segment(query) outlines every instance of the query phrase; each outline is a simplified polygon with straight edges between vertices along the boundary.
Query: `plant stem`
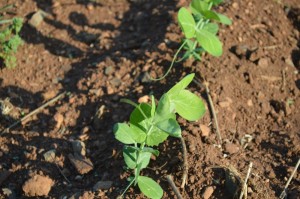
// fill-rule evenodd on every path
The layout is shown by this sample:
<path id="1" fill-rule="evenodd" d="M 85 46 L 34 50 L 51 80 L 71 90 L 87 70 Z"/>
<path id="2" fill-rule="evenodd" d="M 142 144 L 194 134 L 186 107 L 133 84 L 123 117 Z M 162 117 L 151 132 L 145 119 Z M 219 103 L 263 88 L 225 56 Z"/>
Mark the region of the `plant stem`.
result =
<path id="1" fill-rule="evenodd" d="M 172 68 L 176 60 L 178 55 L 181 50 L 185 45 L 187 42 L 187 40 L 185 40 L 179 48 L 175 54 L 172 61 L 170 66 L 165 74 L 161 77 L 156 79 L 151 77 L 150 75 L 150 79 L 154 81 L 158 81 L 163 79 L 168 75 Z"/>
<path id="2" fill-rule="evenodd" d="M 183 199 L 180 193 L 172 179 L 173 178 L 169 175 L 166 177 L 168 182 L 172 188 L 175 193 L 175 195 L 176 195 L 178 199 Z"/>
<path id="3" fill-rule="evenodd" d="M 123 196 L 133 183 L 134 182 L 136 181 L 136 175 L 135 178 L 131 180 L 131 181 L 125 189 L 121 195 L 122 196 Z"/>

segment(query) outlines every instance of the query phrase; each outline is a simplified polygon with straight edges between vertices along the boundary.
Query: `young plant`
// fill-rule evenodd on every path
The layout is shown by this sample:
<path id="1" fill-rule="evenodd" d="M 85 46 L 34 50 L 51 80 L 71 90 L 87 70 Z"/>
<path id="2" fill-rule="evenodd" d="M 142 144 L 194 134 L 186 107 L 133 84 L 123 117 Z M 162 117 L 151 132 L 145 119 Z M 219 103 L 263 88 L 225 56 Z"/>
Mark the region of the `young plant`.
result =
<path id="1" fill-rule="evenodd" d="M 4 7 L 0 8 L 0 26 L 2 26 L 0 32 L 0 58 L 3 62 L 6 67 L 10 68 L 14 68 L 16 65 L 16 58 L 13 54 L 17 52 L 18 47 L 23 43 L 21 38 L 19 35 L 19 33 L 22 27 L 23 21 L 21 18 L 5 19 L 4 20 L 1 14 L 1 12 L 11 7 L 11 5 L 9 5 Z"/>
<path id="2" fill-rule="evenodd" d="M 171 64 L 167 72 L 161 77 L 155 80 L 160 80 L 166 77 L 170 71 L 178 56 L 179 52 L 184 48 L 185 52 L 180 61 L 193 57 L 197 60 L 201 60 L 201 56 L 203 52 L 207 52 L 212 55 L 217 57 L 222 55 L 222 44 L 217 35 L 219 28 L 218 24 L 214 22 L 219 22 L 226 25 L 230 25 L 232 23 L 230 19 L 224 15 L 223 15 L 212 10 L 212 7 L 219 4 L 224 0 L 193 0 L 190 4 L 188 9 L 184 7 L 180 8 L 178 15 L 178 20 L 185 37 L 182 44 L 179 48 L 174 56 Z"/>
<path id="3" fill-rule="evenodd" d="M 147 197 L 156 199 L 163 197 L 163 191 L 159 184 L 149 177 L 140 175 L 142 169 L 147 168 L 151 155 L 159 156 L 159 151 L 151 147 L 156 146 L 165 141 L 170 136 L 180 138 L 181 136 L 181 129 L 176 119 L 176 113 L 185 119 L 191 121 L 197 120 L 203 116 L 205 112 L 205 105 L 199 97 L 191 92 L 185 89 L 194 78 L 194 74 L 190 74 L 184 78 L 174 86 L 166 93 L 161 97 L 157 105 L 153 96 L 150 104 L 145 103 L 137 104 L 129 100 L 122 100 L 134 106 L 135 108 L 131 114 L 129 123 L 119 123 L 115 124 L 114 129 L 115 138 L 124 144 L 123 153 L 125 162 L 128 168 L 133 170 L 133 176 L 129 178 L 129 184 L 122 194 L 122 197 L 131 185 L 138 185 L 139 188 Z"/>

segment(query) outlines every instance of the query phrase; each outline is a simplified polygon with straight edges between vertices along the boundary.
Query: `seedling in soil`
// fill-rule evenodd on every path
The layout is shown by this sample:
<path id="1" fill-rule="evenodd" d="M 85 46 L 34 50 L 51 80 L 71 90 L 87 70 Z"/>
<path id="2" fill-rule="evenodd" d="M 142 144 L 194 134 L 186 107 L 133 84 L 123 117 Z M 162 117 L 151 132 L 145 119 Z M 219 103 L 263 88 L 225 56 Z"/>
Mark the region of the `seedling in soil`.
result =
<path id="1" fill-rule="evenodd" d="M 149 177 L 140 175 L 142 169 L 146 169 L 149 163 L 151 155 L 158 156 L 160 152 L 152 146 L 157 146 L 164 141 L 170 136 L 180 138 L 181 136 L 181 129 L 176 119 L 176 113 L 188 121 L 193 121 L 197 120 L 203 116 L 205 112 L 205 105 L 199 97 L 191 92 L 185 89 L 194 78 L 194 74 L 190 74 L 184 78 L 174 86 L 166 93 L 161 97 L 157 105 L 153 96 L 151 96 L 152 102 L 151 104 L 143 103 L 137 104 L 127 99 L 123 101 L 134 106 L 135 108 L 131 114 L 129 123 L 119 123 L 115 124 L 114 129 L 115 138 L 124 144 L 123 154 L 125 162 L 128 168 L 133 170 L 133 176 L 128 179 L 129 183 L 122 195 L 123 196 L 131 185 L 138 185 L 139 189 L 149 198 L 161 198 L 163 195 L 163 191 L 159 184 Z"/>
<path id="2" fill-rule="evenodd" d="M 180 8 L 178 15 L 178 20 L 185 37 L 182 44 L 179 48 L 174 56 L 171 64 L 167 72 L 161 77 L 155 80 L 160 80 L 166 77 L 170 71 L 174 64 L 181 50 L 183 49 L 186 51 L 182 57 L 178 62 L 192 57 L 197 60 L 201 60 L 202 53 L 207 52 L 212 55 L 218 57 L 222 55 L 222 44 L 217 35 L 219 28 L 217 22 L 227 25 L 231 25 L 231 20 L 224 15 L 216 12 L 212 10 L 213 6 L 220 4 L 223 0 L 192 0 L 191 4 L 190 4 L 188 9 L 184 7 Z"/>
<path id="3" fill-rule="evenodd" d="M 18 47 L 23 43 L 21 38 L 19 35 L 19 33 L 22 27 L 23 21 L 21 18 L 5 19 L 4 20 L 1 14 L 3 11 L 12 7 L 13 6 L 9 5 L 1 8 L 0 9 L 0 58 L 3 62 L 6 67 L 10 68 L 14 68 L 16 65 L 16 58 L 14 55 L 17 51 Z"/>

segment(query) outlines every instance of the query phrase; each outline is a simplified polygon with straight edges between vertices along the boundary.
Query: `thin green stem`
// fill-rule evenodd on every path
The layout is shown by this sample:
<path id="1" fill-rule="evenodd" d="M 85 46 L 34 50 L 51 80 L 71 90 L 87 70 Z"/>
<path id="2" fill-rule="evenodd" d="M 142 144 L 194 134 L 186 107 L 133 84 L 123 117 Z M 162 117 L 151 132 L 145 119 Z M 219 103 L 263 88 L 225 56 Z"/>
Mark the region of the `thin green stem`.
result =
<path id="1" fill-rule="evenodd" d="M 136 181 L 136 176 L 135 178 L 131 180 L 131 181 L 125 189 L 121 195 L 122 197 L 124 195 L 133 183 L 134 182 Z"/>
<path id="2" fill-rule="evenodd" d="M 142 114 L 145 120 L 146 119 L 148 118 L 144 112 L 137 103 L 134 102 L 128 99 L 121 99 L 120 102 L 122 102 L 127 103 L 137 108 Z"/>
<path id="3" fill-rule="evenodd" d="M 158 81 L 163 79 L 168 75 L 172 68 L 176 60 L 178 55 L 181 50 L 185 45 L 187 42 L 187 40 L 185 40 L 179 48 L 175 54 L 172 61 L 170 66 L 165 74 L 161 77 L 156 79 L 151 77 L 149 78 L 154 81 Z"/>

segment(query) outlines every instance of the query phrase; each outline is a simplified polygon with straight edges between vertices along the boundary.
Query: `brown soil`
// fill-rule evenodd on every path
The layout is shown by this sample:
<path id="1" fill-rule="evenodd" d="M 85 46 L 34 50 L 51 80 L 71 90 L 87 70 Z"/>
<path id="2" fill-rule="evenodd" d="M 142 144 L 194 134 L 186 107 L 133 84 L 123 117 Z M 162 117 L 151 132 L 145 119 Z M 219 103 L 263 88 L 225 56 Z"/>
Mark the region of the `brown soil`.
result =
<path id="1" fill-rule="evenodd" d="M 179 118 L 188 150 L 189 171 L 187 185 L 180 191 L 184 198 L 201 198 L 206 189 L 213 192 L 211 198 L 233 198 L 234 179 L 241 180 L 245 178 L 250 162 L 254 162 L 248 185 L 248 198 L 277 198 L 283 189 L 300 156 L 300 41 L 300 6 L 298 0 L 273 0 L 227 1 L 216 9 L 233 19 L 233 25 L 229 27 L 221 26 L 219 35 L 224 45 L 224 53 L 220 59 L 205 55 L 202 62 L 188 61 L 176 65 L 166 79 L 159 82 L 152 82 L 147 79 L 147 72 L 156 77 L 161 76 L 168 67 L 182 36 L 176 20 L 176 16 L 179 6 L 188 5 L 187 1 L 165 0 L 160 1 L 142 0 L 111 0 L 107 1 L 61 0 L 54 1 L 32 0 L 9 0 L 0 2 L 0 7 L 8 3 L 16 3 L 15 13 L 6 13 L 24 17 L 25 22 L 21 35 L 25 43 L 17 53 L 18 63 L 16 68 L 11 70 L 4 68 L 0 71 L 0 97 L 4 102 L 7 97 L 16 114 L 11 113 L 0 118 L 0 131 L 12 124 L 22 113 L 27 114 L 62 92 L 68 92 L 66 96 L 20 125 L 12 128 L 9 133 L 0 135 L 0 160 L 1 182 L 0 198 L 7 198 L 7 188 L 12 191 L 16 198 L 26 198 L 21 186 L 35 174 L 45 175 L 56 181 L 46 198 L 65 198 L 82 196 L 82 198 L 116 198 L 126 186 L 129 172 L 124 170 L 124 163 L 121 153 L 122 145 L 115 140 L 112 131 L 112 126 L 117 122 L 127 121 L 132 107 L 118 102 L 122 98 L 128 98 L 134 101 L 152 92 L 158 98 L 181 78 L 187 74 L 193 72 L 207 80 L 215 107 L 224 144 L 221 149 L 217 147 L 218 142 L 213 123 L 212 115 L 209 110 L 201 121 L 190 123 Z M 183 171 L 181 145 L 178 139 L 171 139 L 159 147 L 161 154 L 143 173 L 159 181 L 165 191 L 164 198 L 171 198 L 175 197 L 165 178 L 167 174 L 173 175 L 175 183 L 179 188 Z M 79 174 L 68 157 L 73 153 L 72 142 L 80 139 L 85 145 L 86 151 L 81 151 L 91 163 L 92 170 L 85 174 Z M 300 172 L 297 172 L 288 189 L 288 198 L 300 198 Z M 30 27 L 27 22 L 39 8 L 49 14 L 37 28 Z M 127 198 L 144 198 L 138 189 L 131 188 L 126 195 Z M 205 92 L 195 84 L 191 84 L 190 89 L 207 100 Z M 105 189 L 95 190 L 94 186 L 98 181 L 111 182 Z M 54 149 L 54 156 L 46 162 L 44 153 Z M 201 132 L 200 125 L 205 129 L 210 128 L 210 132 Z M 234 174 L 237 178 L 230 178 L 228 174 Z"/>

